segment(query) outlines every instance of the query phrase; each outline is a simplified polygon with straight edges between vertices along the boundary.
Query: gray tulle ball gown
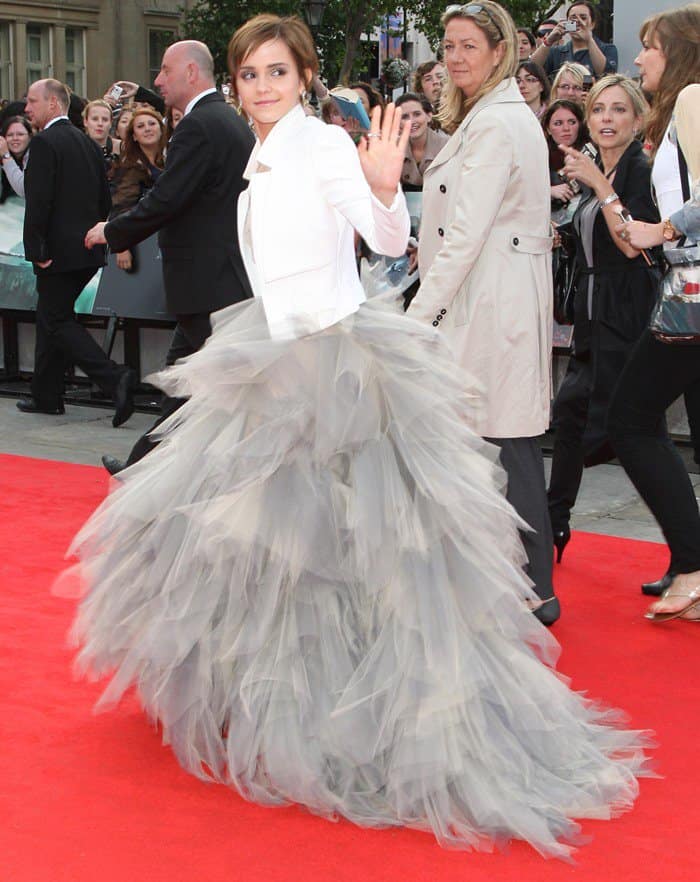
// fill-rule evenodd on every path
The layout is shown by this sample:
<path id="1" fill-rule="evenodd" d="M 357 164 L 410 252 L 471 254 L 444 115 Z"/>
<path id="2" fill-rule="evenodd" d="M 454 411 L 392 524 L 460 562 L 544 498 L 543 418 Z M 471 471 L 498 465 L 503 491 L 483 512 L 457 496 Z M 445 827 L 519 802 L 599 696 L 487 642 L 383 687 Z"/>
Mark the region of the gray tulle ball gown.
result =
<path id="1" fill-rule="evenodd" d="M 373 201 L 352 142 L 338 127 L 326 126 L 295 109 L 257 146 L 249 164 L 248 213 L 241 244 L 257 297 L 214 314 L 214 332 L 201 351 L 155 377 L 162 390 L 189 400 L 161 426 L 162 444 L 126 471 L 72 544 L 81 561 L 64 574 L 59 592 L 78 580 L 81 599 L 73 633 L 79 671 L 111 678 L 98 707 L 112 707 L 132 685 L 184 768 L 198 776 L 227 783 L 248 799 L 271 805 L 298 803 L 323 816 L 342 816 L 367 827 L 406 826 L 431 831 L 443 846 L 486 849 L 513 838 L 526 840 L 543 854 L 567 858 L 578 836 L 577 818 L 608 818 L 632 805 L 645 766 L 643 733 L 623 729 L 616 716 L 571 690 L 553 668 L 559 646 L 527 608 L 534 595 L 525 576 L 517 516 L 505 499 L 497 452 L 470 430 L 478 396 L 437 330 L 403 314 L 399 305 L 378 297 L 364 303 L 354 266 L 352 226 L 380 253 L 401 254 L 410 222 L 401 196 L 390 209 Z M 279 253 L 264 248 L 283 240 L 291 258 L 338 254 L 338 287 L 310 286 L 318 275 L 279 280 Z M 265 209 L 278 195 L 303 187 L 305 223 Z M 292 311 L 316 291 L 326 312 L 304 313 L 325 322 L 313 332 Z M 328 318 L 342 301 L 344 318 Z M 275 310 L 283 312 L 281 325 L 269 321 Z"/>

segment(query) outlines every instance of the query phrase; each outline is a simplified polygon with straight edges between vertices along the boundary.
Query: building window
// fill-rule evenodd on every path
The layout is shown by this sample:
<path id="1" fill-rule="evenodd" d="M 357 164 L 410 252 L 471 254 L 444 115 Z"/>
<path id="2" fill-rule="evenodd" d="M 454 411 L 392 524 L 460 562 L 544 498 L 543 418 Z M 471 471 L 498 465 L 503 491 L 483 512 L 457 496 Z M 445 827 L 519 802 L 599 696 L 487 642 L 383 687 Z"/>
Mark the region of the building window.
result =
<path id="1" fill-rule="evenodd" d="M 6 22 L 0 22 L 0 99 L 5 99 L 12 100 L 15 96 L 12 94 L 13 88 L 11 81 L 12 67 L 12 49 L 10 28 L 10 24 Z"/>
<path id="2" fill-rule="evenodd" d="M 148 34 L 148 47 L 149 69 L 150 83 L 153 84 L 160 70 L 162 57 L 166 48 L 178 39 L 175 30 L 155 29 L 149 29 Z"/>
<path id="3" fill-rule="evenodd" d="M 66 83 L 73 92 L 81 96 L 85 94 L 85 30 L 80 28 L 65 28 Z"/>
<path id="4" fill-rule="evenodd" d="M 38 80 L 51 76 L 50 39 L 49 27 L 35 24 L 27 24 L 26 28 L 27 48 L 27 87 Z"/>

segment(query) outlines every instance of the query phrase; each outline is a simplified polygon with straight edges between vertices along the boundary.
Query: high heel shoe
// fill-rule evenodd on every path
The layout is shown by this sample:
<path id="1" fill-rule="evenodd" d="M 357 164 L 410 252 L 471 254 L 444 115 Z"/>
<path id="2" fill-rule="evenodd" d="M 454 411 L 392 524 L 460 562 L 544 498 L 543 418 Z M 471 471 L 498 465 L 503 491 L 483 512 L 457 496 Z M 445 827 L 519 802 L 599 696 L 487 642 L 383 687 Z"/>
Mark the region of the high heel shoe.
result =
<path id="1" fill-rule="evenodd" d="M 553 530 L 553 544 L 557 551 L 556 562 L 559 563 L 561 562 L 564 550 L 569 541 L 570 541 L 571 535 L 569 526 L 567 525 L 563 530 Z"/>
<path id="2" fill-rule="evenodd" d="M 677 574 L 669 570 L 662 578 L 652 582 L 646 583 L 642 583 L 641 590 L 644 595 L 651 596 L 661 596 L 671 585 L 676 575 Z"/>

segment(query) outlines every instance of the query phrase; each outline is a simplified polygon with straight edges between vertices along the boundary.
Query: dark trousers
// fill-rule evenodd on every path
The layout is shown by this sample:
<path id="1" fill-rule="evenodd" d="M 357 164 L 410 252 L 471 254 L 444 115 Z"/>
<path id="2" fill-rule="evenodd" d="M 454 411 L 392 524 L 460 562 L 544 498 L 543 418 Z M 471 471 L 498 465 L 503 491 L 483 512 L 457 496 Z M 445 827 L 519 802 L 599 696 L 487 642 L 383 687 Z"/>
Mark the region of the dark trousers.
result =
<path id="1" fill-rule="evenodd" d="M 554 400 L 552 425 L 554 438 L 548 501 L 552 529 L 557 532 L 564 531 L 569 525 L 571 511 L 575 504 L 582 477 L 584 465 L 584 435 L 587 422 L 592 383 L 590 356 L 580 357 L 572 356 L 569 360 L 567 372 Z"/>
<path id="2" fill-rule="evenodd" d="M 546 599 L 555 595 L 552 580 L 553 552 L 552 533 L 548 511 L 543 458 L 537 438 L 485 439 L 501 448 L 501 463 L 507 474 L 508 482 L 506 497 L 518 514 L 535 532 L 522 532 L 521 537 L 528 559 L 526 572 L 534 584 L 534 589 L 540 598 Z"/>
<path id="3" fill-rule="evenodd" d="M 37 276 L 36 285 L 37 290 L 35 362 L 31 390 L 35 402 L 43 407 L 54 408 L 62 404 L 65 370 L 69 365 L 76 364 L 107 395 L 111 396 L 124 369 L 111 360 L 100 347 L 85 327 L 79 324 L 74 314 L 74 304 L 83 289 L 97 271 L 95 267 L 75 271 Z"/>
<path id="4" fill-rule="evenodd" d="M 211 333 L 210 313 L 197 313 L 177 316 L 177 323 L 166 358 L 166 366 L 170 366 L 199 350 Z M 187 399 L 164 396 L 161 406 L 161 413 L 159 417 L 146 433 L 139 438 L 132 449 L 127 460 L 126 464 L 131 465 L 150 452 L 159 443 L 148 435 L 152 431 L 180 407 Z"/>
<path id="5" fill-rule="evenodd" d="M 660 525 L 671 552 L 670 569 L 681 574 L 700 570 L 700 515 L 696 498 L 685 465 L 666 429 L 665 413 L 668 407 L 688 389 L 693 397 L 700 394 L 700 346 L 660 343 L 647 329 L 638 342 L 615 390 L 608 414 L 608 432 L 616 452 L 630 479 Z"/>

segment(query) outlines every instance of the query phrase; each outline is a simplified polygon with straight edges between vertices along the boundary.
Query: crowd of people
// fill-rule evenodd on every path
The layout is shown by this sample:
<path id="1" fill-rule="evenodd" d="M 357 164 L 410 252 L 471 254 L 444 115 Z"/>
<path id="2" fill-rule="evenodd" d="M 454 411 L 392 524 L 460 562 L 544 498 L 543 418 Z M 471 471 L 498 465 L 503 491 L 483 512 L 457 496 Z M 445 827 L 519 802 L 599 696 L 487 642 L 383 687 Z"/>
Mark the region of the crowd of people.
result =
<path id="1" fill-rule="evenodd" d="M 133 683 L 184 767 L 267 804 L 294 802 L 365 825 L 429 828 L 444 846 L 485 847 L 509 838 L 523 838 L 544 854 L 568 858 L 579 817 L 606 817 L 632 805 L 645 764 L 645 734 L 620 728 L 605 711 L 570 690 L 549 666 L 556 646 L 546 627 L 561 615 L 553 584 L 553 547 L 561 560 L 583 468 L 617 456 L 662 527 L 672 558 L 667 576 L 643 589 L 662 597 L 646 613 L 654 621 L 700 619 L 700 516 L 690 479 L 665 427 L 664 410 L 683 393 L 696 425 L 700 366 L 696 348 L 659 342 L 648 329 L 665 251 L 698 239 L 700 4 L 662 12 L 641 23 L 640 82 L 617 73 L 617 50 L 595 36 L 596 9 L 590 2 L 571 2 L 564 21 L 547 21 L 533 35 L 492 0 L 446 10 L 441 57 L 417 68 L 412 89 L 390 103 L 368 83 L 325 88 L 310 31 L 298 18 L 258 15 L 235 32 L 229 45 L 230 95 L 217 91 L 212 55 L 204 44 L 183 40 L 167 48 L 155 83 L 159 94 L 126 80 L 114 84 L 71 122 L 69 90 L 53 79 L 31 84 L 24 115 L 9 107 L 0 148 L 8 188 L 26 200 L 25 253 L 37 272 L 37 353 L 31 398 L 17 403 L 23 412 L 63 413 L 63 367 L 72 358 L 115 400 L 115 426 L 133 412 L 134 373 L 108 359 L 72 316 L 72 302 L 111 249 L 123 271 L 131 271 L 138 244 L 158 232 L 167 307 L 178 320 L 164 371 L 154 379 L 165 395 L 161 416 L 123 463 L 105 457 L 115 487 L 73 543 L 79 562 L 60 578 L 63 586 L 78 578 L 82 597 L 75 629 L 81 667 L 114 677 L 102 701 L 110 705 Z M 539 437 L 550 426 L 554 253 L 570 263 L 575 282 L 560 308 L 573 328 L 572 358 L 553 407 L 554 456 L 547 490 Z M 365 295 L 356 268 L 362 251 L 407 261 L 420 282 L 411 300 Z M 423 193 L 422 221 L 415 240 L 403 190 Z"/>

